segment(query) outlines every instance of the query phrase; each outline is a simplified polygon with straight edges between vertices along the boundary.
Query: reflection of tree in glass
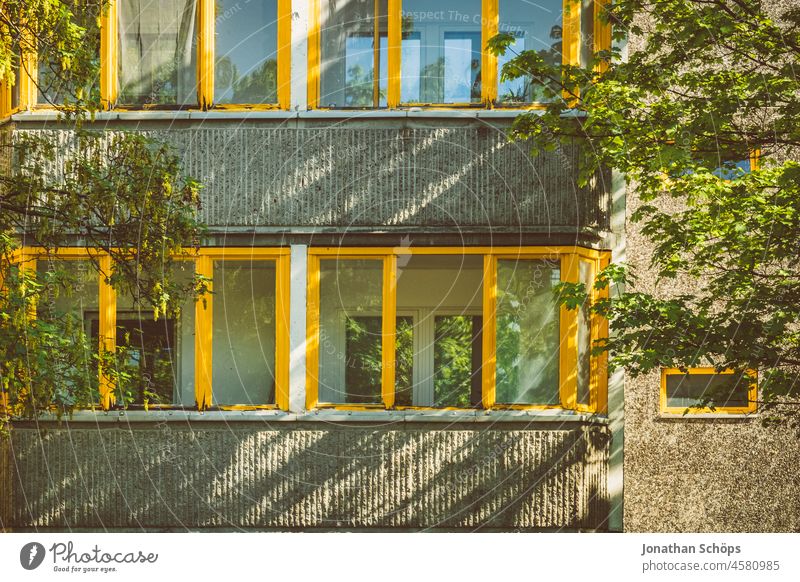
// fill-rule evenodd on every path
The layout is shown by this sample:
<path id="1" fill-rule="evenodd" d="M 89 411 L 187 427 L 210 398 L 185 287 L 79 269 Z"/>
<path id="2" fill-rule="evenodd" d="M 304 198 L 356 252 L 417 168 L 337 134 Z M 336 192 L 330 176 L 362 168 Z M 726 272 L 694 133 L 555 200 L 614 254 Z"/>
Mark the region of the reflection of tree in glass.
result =
<path id="1" fill-rule="evenodd" d="M 161 65 L 154 70 L 149 72 L 148 78 L 139 78 L 125 85 L 121 89 L 119 98 L 121 103 L 132 104 L 162 105 L 175 104 L 177 100 L 177 89 L 178 65 L 174 60 Z"/>
<path id="2" fill-rule="evenodd" d="M 434 405 L 438 407 L 469 407 L 473 374 L 473 317 L 460 315 L 440 316 L 435 317 L 434 362 Z"/>
<path id="3" fill-rule="evenodd" d="M 38 294 L 37 319 L 28 322 L 27 333 L 29 354 L 38 354 L 39 362 L 28 368 L 29 380 L 38 384 L 49 392 L 48 398 L 60 411 L 77 406 L 97 405 L 99 401 L 99 391 L 97 370 L 98 358 L 98 344 L 87 331 L 80 307 L 80 291 L 84 288 L 90 289 L 96 278 L 96 273 L 80 266 L 64 261 L 56 261 L 48 264 L 48 268 L 39 270 L 35 279 L 25 279 L 19 270 L 12 270 L 6 281 L 9 292 L 0 299 L 0 303 L 5 305 L 18 299 L 14 290 L 25 287 L 29 293 Z M 57 302 L 65 298 L 74 303 L 74 308 L 65 311 L 57 308 Z M 16 347 L 15 343 L 9 342 L 3 344 Z M 43 349 L 34 352 L 36 345 Z M 23 280 L 25 285 L 15 285 Z"/>
<path id="4" fill-rule="evenodd" d="M 372 107 L 374 102 L 374 76 L 372 70 L 367 71 L 359 65 L 355 65 L 348 69 L 345 93 L 345 104 L 349 107 Z M 380 91 L 380 97 L 385 97 L 384 91 Z"/>
<path id="5" fill-rule="evenodd" d="M 40 56 L 38 66 L 38 77 L 37 81 L 40 103 L 73 104 L 80 102 L 95 104 L 99 103 L 100 38 L 99 19 L 105 0 L 84 0 L 72 3 L 69 7 L 74 22 L 69 23 L 69 18 L 65 15 L 62 26 L 78 25 L 85 30 L 81 43 L 77 45 L 75 54 L 60 54 L 58 59 L 54 57 L 56 51 L 53 46 L 39 45 Z"/>
<path id="6" fill-rule="evenodd" d="M 558 399 L 558 320 L 552 288 L 557 268 L 541 260 L 529 265 L 515 264 L 504 266 L 502 261 L 498 268 L 496 372 L 497 401 L 503 403 L 519 402 L 541 404 L 555 403 Z"/>
<path id="7" fill-rule="evenodd" d="M 233 101 L 237 103 L 273 103 L 277 102 L 277 61 L 274 59 L 267 59 L 258 68 L 243 77 L 235 79 L 233 83 L 234 91 Z"/>
<path id="8" fill-rule="evenodd" d="M 215 270 L 215 277 L 219 286 L 216 295 L 216 302 L 224 302 L 224 321 L 218 322 L 233 332 L 253 329 L 255 321 L 260 325 L 274 325 L 275 315 L 275 308 L 274 279 L 275 275 L 274 262 L 268 262 L 269 266 L 261 266 L 249 261 L 227 261 L 222 268 Z M 262 278 L 267 271 L 272 288 L 261 289 Z M 246 305 L 236 305 L 232 301 L 240 298 L 246 300 Z"/>
<path id="9" fill-rule="evenodd" d="M 346 317 L 346 362 L 345 383 L 348 403 L 381 403 L 382 351 L 382 318 L 378 316 Z M 413 318 L 409 316 L 401 316 L 397 318 L 395 383 L 397 405 L 410 405 L 413 381 Z"/>
<path id="10" fill-rule="evenodd" d="M 232 87 L 238 76 L 238 69 L 229 56 L 223 56 L 216 60 L 214 69 L 215 77 L 214 82 L 216 91 L 218 95 L 226 92 Z"/>
<path id="11" fill-rule="evenodd" d="M 420 76 L 422 86 L 420 100 L 423 103 L 441 103 L 444 99 L 444 81 L 445 61 L 444 57 L 439 57 L 436 62 L 426 65 L 422 70 Z"/>
<path id="12" fill-rule="evenodd" d="M 555 81 L 547 79 L 535 79 L 529 75 L 525 75 L 518 78 L 519 84 L 509 83 L 503 94 L 498 97 L 500 101 L 509 103 L 540 102 L 546 100 L 544 88 L 546 86 L 555 91 L 558 85 Z M 549 37 L 554 41 L 549 48 L 536 51 L 537 55 L 542 59 L 543 63 L 549 66 L 558 66 L 562 60 L 562 35 L 563 31 L 561 25 L 554 25 L 551 29 Z"/>

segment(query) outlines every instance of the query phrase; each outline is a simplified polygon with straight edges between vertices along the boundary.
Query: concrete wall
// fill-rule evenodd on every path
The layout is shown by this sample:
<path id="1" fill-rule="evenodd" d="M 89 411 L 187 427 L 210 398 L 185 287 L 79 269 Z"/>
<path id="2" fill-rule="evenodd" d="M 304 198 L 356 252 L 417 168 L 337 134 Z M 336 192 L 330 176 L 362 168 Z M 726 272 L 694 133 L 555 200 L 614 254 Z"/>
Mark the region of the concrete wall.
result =
<path id="1" fill-rule="evenodd" d="M 526 231 L 552 229 L 574 232 L 581 228 L 608 230 L 609 199 L 601 179 L 584 189 L 576 186 L 577 148 L 567 148 L 531 159 L 526 145 L 509 142 L 506 133 L 509 123 L 490 125 L 476 119 L 414 123 L 389 118 L 347 123 L 331 120 L 290 127 L 285 124 L 247 122 L 223 124 L 178 122 L 95 125 L 115 129 L 136 129 L 172 144 L 181 154 L 186 172 L 204 183 L 202 221 L 221 230 L 239 227 L 333 228 L 339 231 L 373 227 L 432 227 L 457 231 L 462 229 Z M 54 124 L 23 123 L 18 126 L 18 133 L 39 132 L 58 145 L 51 174 L 57 176 L 74 147 L 74 133 L 52 128 Z"/>
<path id="2" fill-rule="evenodd" d="M 660 375 L 655 373 L 645 377 L 625 379 L 624 526 L 626 531 L 741 532 L 800 531 L 800 481 L 797 476 L 800 465 L 800 439 L 794 430 L 784 427 L 765 427 L 760 414 L 736 419 L 712 418 L 689 418 L 678 415 L 661 415 L 659 408 Z M 636 290 L 658 293 L 668 291 L 656 281 L 656 275 L 649 266 L 653 247 L 633 223 L 629 222 L 627 237 L 627 261 L 639 277 Z M 673 293 L 693 293 L 697 286 L 690 280 L 669 281 L 668 292 Z M 628 192 L 628 213 L 634 212 L 639 203 L 634 192 Z"/>
<path id="3" fill-rule="evenodd" d="M 17 530 L 31 528 L 151 529 L 256 528 L 285 530 L 298 528 L 467 529 L 603 529 L 607 513 L 606 471 L 609 435 L 604 427 L 576 423 L 500 424 L 478 427 L 453 423 L 337 424 L 319 422 L 199 423 L 180 422 L 132 425 L 122 422 L 113 424 L 80 423 L 36 428 L 16 425 L 12 438 L 11 463 L 20 469 L 10 490 L 0 490 L 0 502 L 13 506 L 7 525 Z"/>

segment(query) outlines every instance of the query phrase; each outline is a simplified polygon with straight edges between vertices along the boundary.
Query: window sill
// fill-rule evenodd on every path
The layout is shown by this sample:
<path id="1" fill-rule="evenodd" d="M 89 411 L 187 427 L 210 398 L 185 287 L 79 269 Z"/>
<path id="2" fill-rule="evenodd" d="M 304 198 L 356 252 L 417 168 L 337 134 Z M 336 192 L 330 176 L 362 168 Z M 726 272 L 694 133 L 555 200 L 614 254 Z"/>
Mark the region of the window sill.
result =
<path id="1" fill-rule="evenodd" d="M 665 421 L 673 421 L 714 420 L 753 420 L 757 418 L 757 412 L 745 413 L 708 412 L 698 413 L 686 413 L 688 414 L 660 412 L 658 418 Z"/>
<path id="2" fill-rule="evenodd" d="M 337 423 L 360 422 L 396 424 L 403 423 L 489 424 L 494 423 L 584 423 L 607 425 L 609 421 L 606 417 L 561 410 L 428 410 L 382 410 L 352 411 L 321 409 L 298 414 L 276 410 L 210 411 L 206 412 L 177 410 L 127 411 L 102 411 L 78 410 L 71 417 L 63 416 L 61 421 L 70 424 L 127 425 L 133 423 L 192 422 L 326 422 Z M 56 415 L 47 414 L 39 418 L 38 422 L 57 422 Z"/>
<path id="3" fill-rule="evenodd" d="M 543 110 L 527 109 L 429 109 L 414 108 L 406 110 L 319 110 L 297 111 L 275 110 L 213 110 L 209 111 L 191 110 L 118 110 L 97 112 L 94 117 L 94 122 L 123 121 L 185 121 L 189 120 L 206 121 L 241 120 L 367 119 L 433 119 L 450 118 L 473 119 L 512 119 L 524 113 L 542 114 Z M 62 116 L 58 111 L 50 109 L 41 109 L 16 113 L 10 116 L 12 122 L 59 122 Z"/>

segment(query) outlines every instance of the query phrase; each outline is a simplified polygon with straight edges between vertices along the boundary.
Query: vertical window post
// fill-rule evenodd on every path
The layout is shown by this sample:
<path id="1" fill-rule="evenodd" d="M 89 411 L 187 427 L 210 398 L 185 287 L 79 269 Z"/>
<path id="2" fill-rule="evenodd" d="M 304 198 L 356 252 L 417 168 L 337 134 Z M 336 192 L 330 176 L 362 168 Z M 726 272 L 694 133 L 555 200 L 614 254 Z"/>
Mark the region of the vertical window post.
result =
<path id="1" fill-rule="evenodd" d="M 320 58 L 320 24 L 321 20 L 320 11 L 320 0 L 309 0 L 310 6 L 308 41 L 308 108 L 313 109 L 317 108 L 319 103 Z"/>
<path id="2" fill-rule="evenodd" d="M 214 96 L 215 52 L 215 4 L 214 0 L 199 0 L 197 73 L 197 89 L 198 103 L 201 109 L 205 110 L 213 106 Z"/>
<path id="3" fill-rule="evenodd" d="M 195 368 L 195 400 L 199 410 L 204 410 L 212 405 L 212 339 L 213 326 L 212 322 L 213 306 L 212 283 L 208 283 L 208 293 L 196 301 Z M 196 261 L 196 274 L 206 277 L 210 282 L 213 276 L 213 259 L 208 256 L 199 256 Z"/>
<path id="4" fill-rule="evenodd" d="M 306 409 L 310 410 L 316 407 L 318 403 L 319 337 L 320 297 L 320 257 L 310 252 L 307 257 L 308 272 L 306 340 L 307 347 L 306 370 Z"/>
<path id="5" fill-rule="evenodd" d="M 101 68 L 100 79 L 101 102 L 104 108 L 108 110 L 114 106 L 117 98 L 118 83 L 117 78 L 118 72 L 117 61 L 118 57 L 117 53 L 118 37 L 117 0 L 109 0 L 101 17 L 100 32 L 101 30 L 100 55 Z"/>
<path id="6" fill-rule="evenodd" d="M 387 108 L 395 108 L 399 105 L 401 97 L 401 55 L 402 33 L 402 4 L 401 0 L 388 0 L 388 18 L 387 61 L 388 73 Z"/>
<path id="7" fill-rule="evenodd" d="M 277 260 L 276 295 L 276 354 L 275 365 L 276 405 L 282 410 L 289 411 L 289 368 L 290 340 L 289 336 L 290 330 L 290 283 L 291 279 L 290 256 L 286 254 L 280 256 Z"/>
<path id="8" fill-rule="evenodd" d="M 567 66 L 576 66 L 580 64 L 581 40 L 580 22 L 581 0 L 564 0 L 564 5 L 562 36 L 562 65 Z M 574 97 L 565 91 L 562 97 L 569 102 L 573 101 Z M 564 77 L 562 72 L 562 82 Z"/>
<path id="9" fill-rule="evenodd" d="M 10 105 L 11 100 L 10 97 L 11 92 L 11 88 L 9 84 L 5 79 L 0 84 L 0 118 L 4 118 L 10 115 L 11 106 Z"/>
<path id="10" fill-rule="evenodd" d="M 560 308 L 560 320 L 559 389 L 561 406 L 566 409 L 575 409 L 577 404 L 577 377 L 578 355 L 577 347 L 578 315 L 577 310 L 568 310 L 563 304 Z M 561 261 L 561 282 L 577 283 L 579 279 L 579 256 L 574 253 L 562 254 Z"/>
<path id="11" fill-rule="evenodd" d="M 21 110 L 30 109 L 34 107 L 37 101 L 37 87 L 34 81 L 38 76 L 38 53 L 35 39 L 30 31 L 26 31 L 24 40 L 21 46 L 20 62 L 19 89 L 19 107 Z"/>
<path id="12" fill-rule="evenodd" d="M 498 88 L 497 57 L 487 50 L 487 44 L 490 39 L 498 34 L 499 26 L 499 0 L 482 0 L 482 63 L 481 68 L 483 77 L 481 86 L 482 100 L 485 105 L 492 107 L 497 98 Z"/>
<path id="13" fill-rule="evenodd" d="M 607 414 L 608 410 L 608 353 L 605 351 L 592 358 L 592 383 L 591 387 L 592 403 L 592 410 L 598 414 Z M 592 313 L 591 337 L 593 342 L 599 339 L 607 339 L 609 327 L 607 318 Z M 595 275 L 607 267 L 610 262 L 609 253 L 603 253 L 597 261 L 597 266 Z M 608 298 L 610 291 L 606 288 L 598 291 L 591 290 L 592 301 Z"/>
<path id="14" fill-rule="evenodd" d="M 110 255 L 102 255 L 99 259 L 100 272 L 99 277 L 99 348 L 101 352 L 112 353 L 116 352 L 116 293 L 114 287 L 106 281 L 112 275 L 112 263 Z M 102 409 L 108 410 L 115 402 L 115 386 L 111 377 L 105 373 L 101 366 L 100 370 L 99 387 Z"/>
<path id="15" fill-rule="evenodd" d="M 612 33 L 611 24 L 602 20 L 600 15 L 607 11 L 610 0 L 594 0 L 594 46 L 593 48 L 595 53 L 601 51 L 611 49 Z M 604 72 L 607 68 L 606 63 L 599 63 L 596 69 L 600 72 Z"/>
<path id="16" fill-rule="evenodd" d="M 580 61 L 580 0 L 564 0 L 563 9 L 564 7 L 562 37 L 562 63 L 565 65 L 578 65 Z"/>
<path id="17" fill-rule="evenodd" d="M 386 409 L 394 407 L 395 397 L 396 336 L 396 280 L 397 257 L 393 254 L 388 254 L 383 261 L 383 289 L 382 322 L 382 372 L 381 383 L 382 399 Z"/>
<path id="18" fill-rule="evenodd" d="M 291 57 L 292 45 L 291 41 L 292 13 L 291 0 L 278 0 L 278 41 L 277 58 L 278 80 L 277 94 L 279 107 L 282 109 L 287 110 L 291 108 Z"/>
<path id="19" fill-rule="evenodd" d="M 497 257 L 491 254 L 484 255 L 483 280 L 482 347 L 483 359 L 481 368 L 482 388 L 482 407 L 490 410 L 495 404 L 496 400 L 496 334 L 497 330 L 496 317 L 497 293 Z"/>

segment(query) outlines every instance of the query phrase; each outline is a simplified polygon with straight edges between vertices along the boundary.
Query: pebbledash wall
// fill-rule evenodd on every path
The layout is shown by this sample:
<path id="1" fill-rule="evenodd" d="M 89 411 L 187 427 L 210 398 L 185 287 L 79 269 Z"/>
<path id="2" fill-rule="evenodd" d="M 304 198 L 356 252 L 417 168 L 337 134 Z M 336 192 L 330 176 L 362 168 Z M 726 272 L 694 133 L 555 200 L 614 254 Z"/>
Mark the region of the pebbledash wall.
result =
<path id="1" fill-rule="evenodd" d="M 797 477 L 800 464 L 800 442 L 796 431 L 785 427 L 765 426 L 761 413 L 744 415 L 661 414 L 659 399 L 660 377 L 657 373 L 625 381 L 625 442 L 624 455 L 625 499 L 624 522 L 626 531 L 693 532 L 777 532 L 800 531 L 800 482 Z M 640 275 L 636 290 L 658 293 L 664 291 L 648 268 L 652 246 L 635 228 L 629 228 L 627 235 L 627 261 Z M 669 293 L 692 293 L 692 282 L 684 281 L 671 286 Z M 628 213 L 633 212 L 639 203 L 633 191 L 628 194 Z"/>
<path id="2" fill-rule="evenodd" d="M 619 530 L 619 463 L 610 465 L 613 450 L 622 444 L 607 418 L 566 411 L 491 410 L 429 411 L 365 411 L 305 410 L 305 254 L 309 245 L 509 245 L 577 245 L 601 249 L 618 248 L 622 233 L 611 231 L 613 208 L 609 176 L 599 176 L 589 189 L 576 186 L 577 150 L 567 148 L 533 159 L 524 144 L 510 143 L 505 135 L 514 114 L 468 111 L 413 114 L 267 113 L 211 114 L 176 112 L 100 113 L 95 128 L 144 131 L 177 147 L 187 172 L 203 181 L 203 218 L 210 226 L 208 245 L 280 245 L 292 248 L 292 345 L 289 411 L 141 411 L 79 412 L 64 422 L 16 423 L 6 446 L 6 482 L 0 490 L 3 526 L 12 530 L 151 529 L 160 530 L 213 529 L 560 530 Z M 46 132 L 59 146 L 50 171 L 57 174 L 74 143 L 74 134 L 48 111 L 16 114 L 5 129 L 10 140 L 26 132 Z M 611 386 L 611 401 L 620 403 L 619 386 Z"/>

